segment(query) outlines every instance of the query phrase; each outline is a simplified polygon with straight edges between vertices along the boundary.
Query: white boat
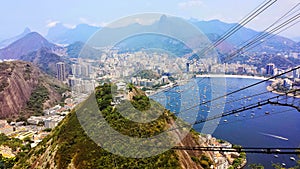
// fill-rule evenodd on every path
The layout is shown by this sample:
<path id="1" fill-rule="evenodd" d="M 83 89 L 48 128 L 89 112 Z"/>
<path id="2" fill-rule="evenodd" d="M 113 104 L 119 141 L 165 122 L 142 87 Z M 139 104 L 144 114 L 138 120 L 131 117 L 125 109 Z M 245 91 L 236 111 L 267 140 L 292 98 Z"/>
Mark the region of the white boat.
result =
<path id="1" fill-rule="evenodd" d="M 270 112 L 266 111 L 265 114 L 270 114 Z"/>
<path id="2" fill-rule="evenodd" d="M 278 155 L 274 155 L 275 158 L 278 158 Z"/>
<path id="3" fill-rule="evenodd" d="M 226 118 L 225 120 L 222 121 L 227 122 Z"/>
<path id="4" fill-rule="evenodd" d="M 290 157 L 290 160 L 295 161 L 296 159 L 294 157 Z"/>
<path id="5" fill-rule="evenodd" d="M 282 166 L 286 166 L 286 164 L 284 163 L 282 163 Z"/>
<path id="6" fill-rule="evenodd" d="M 183 92 L 183 90 L 176 90 L 177 93 L 179 93 Z"/>

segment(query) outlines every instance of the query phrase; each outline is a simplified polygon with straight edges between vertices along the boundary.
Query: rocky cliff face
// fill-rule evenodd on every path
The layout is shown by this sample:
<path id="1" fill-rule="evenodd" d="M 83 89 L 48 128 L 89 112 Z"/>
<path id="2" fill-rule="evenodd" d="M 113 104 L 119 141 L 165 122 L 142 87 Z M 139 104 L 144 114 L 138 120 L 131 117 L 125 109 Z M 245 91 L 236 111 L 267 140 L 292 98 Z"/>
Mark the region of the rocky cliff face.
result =
<path id="1" fill-rule="evenodd" d="M 18 117 L 22 111 L 26 115 L 30 115 L 23 109 L 25 109 L 30 98 L 33 92 L 38 86 L 42 86 L 47 89 L 48 93 L 49 103 L 47 107 L 61 99 L 61 95 L 52 87 L 54 83 L 59 83 L 48 76 L 42 72 L 36 67 L 32 63 L 17 61 L 11 62 L 4 62 L 0 63 L 0 108 L 0 118 Z"/>

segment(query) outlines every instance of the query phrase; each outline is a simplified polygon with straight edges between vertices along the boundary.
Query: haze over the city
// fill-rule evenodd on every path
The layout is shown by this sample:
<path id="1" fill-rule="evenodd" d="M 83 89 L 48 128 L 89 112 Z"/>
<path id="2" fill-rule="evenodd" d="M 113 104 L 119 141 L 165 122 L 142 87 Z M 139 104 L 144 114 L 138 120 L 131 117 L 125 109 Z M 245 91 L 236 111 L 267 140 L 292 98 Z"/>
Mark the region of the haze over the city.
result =
<path id="1" fill-rule="evenodd" d="M 0 40 L 6 39 L 22 32 L 25 27 L 29 27 L 32 31 L 36 31 L 45 36 L 49 28 L 54 26 L 58 23 L 62 23 L 67 27 L 74 27 L 79 24 L 83 23 L 95 26 L 104 26 L 122 17 L 139 13 L 151 12 L 160 13 L 164 13 L 188 19 L 207 20 L 218 19 L 224 22 L 233 23 L 238 23 L 244 17 L 266 0 L 232 0 L 220 1 L 198 0 L 171 0 L 161 1 L 157 0 L 149 1 L 145 0 L 123 1 L 111 0 L 113 1 L 99 1 L 95 0 L 87 1 L 61 1 L 57 0 L 49 1 L 40 1 L 30 0 L 22 1 L 12 0 L 2 2 L 0 7 L 1 19 L 1 25 L 5 25 L 0 27 Z M 277 0 L 272 6 L 257 17 L 245 26 L 255 30 L 261 31 L 285 13 L 291 8 L 299 2 L 292 0 Z M 299 41 L 298 32 L 300 25 L 298 24 L 293 27 L 279 34 L 285 36 L 294 40 Z"/>

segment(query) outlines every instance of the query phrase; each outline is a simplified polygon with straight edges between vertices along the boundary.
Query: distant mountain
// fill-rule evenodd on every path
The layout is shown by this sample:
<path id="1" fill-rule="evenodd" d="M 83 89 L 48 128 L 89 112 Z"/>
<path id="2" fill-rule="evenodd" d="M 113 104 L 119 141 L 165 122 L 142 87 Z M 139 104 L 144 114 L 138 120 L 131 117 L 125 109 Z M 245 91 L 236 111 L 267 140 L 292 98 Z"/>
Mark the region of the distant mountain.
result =
<path id="1" fill-rule="evenodd" d="M 46 36 L 46 38 L 50 41 L 54 43 L 59 43 L 57 42 L 61 41 L 65 40 L 65 35 L 70 29 L 66 27 L 61 23 L 57 23 L 54 27 L 49 28 L 48 33 Z"/>
<path id="2" fill-rule="evenodd" d="M 85 43 L 78 41 L 74 43 L 67 46 L 66 49 L 66 53 L 68 58 L 76 58 L 80 57 L 79 55 L 81 54 L 81 57 L 92 59 L 98 59 L 100 58 L 102 53 L 101 51 L 91 47 L 92 46 L 85 45 Z"/>
<path id="3" fill-rule="evenodd" d="M 67 88 L 62 83 L 55 79 L 44 73 L 32 63 L 20 61 L 13 61 L 11 62 L 0 62 L 0 118 L 14 118 L 27 117 L 31 115 L 42 115 L 43 108 L 48 108 L 53 106 L 61 101 L 61 93 L 59 93 Z"/>
<path id="4" fill-rule="evenodd" d="M 300 60 L 299 59 L 287 58 L 283 57 L 285 56 L 278 55 L 275 55 L 271 56 L 263 58 L 262 62 L 265 63 L 273 63 L 277 66 L 275 67 L 283 68 L 294 67 L 299 65 L 300 64 Z"/>
<path id="5" fill-rule="evenodd" d="M 221 36 L 224 34 L 233 27 L 239 25 L 236 23 L 228 23 L 222 22 L 218 20 L 203 21 L 199 21 L 193 20 L 191 23 L 195 25 L 197 27 L 205 34 L 215 34 L 219 36 Z M 236 46 L 246 41 L 250 38 L 253 37 L 259 33 L 255 31 L 244 27 L 241 28 L 241 29 L 234 34 L 234 36 L 232 36 L 226 40 Z"/>
<path id="6" fill-rule="evenodd" d="M 170 25 L 174 25 L 185 24 L 180 22 L 180 19 L 176 19 L 175 17 L 163 16 L 158 20 L 151 25 L 143 25 L 136 23 L 122 27 L 115 27 L 113 28 L 109 27 L 102 28 L 104 31 L 98 39 L 104 39 L 109 40 L 109 42 L 104 42 L 111 45 L 110 42 L 114 42 L 115 39 L 121 35 L 124 34 L 132 36 L 137 30 L 146 32 L 149 31 L 158 30 L 163 32 L 168 30 Z M 100 28 L 92 26 L 86 24 L 82 24 L 78 25 L 73 29 L 67 28 L 62 24 L 58 24 L 50 29 L 46 37 L 48 39 L 52 42 L 62 44 L 72 44 L 78 41 L 85 42 L 97 31 L 101 29 Z M 205 34 L 211 42 L 215 42 L 217 40 L 229 30 L 234 27 L 238 25 L 238 23 L 226 23 L 219 20 L 201 21 L 195 19 L 191 19 L 187 21 L 192 24 Z M 257 31 L 244 27 L 243 27 L 236 32 L 217 47 L 222 53 L 226 53 L 235 49 L 250 39 L 261 33 Z M 251 51 L 260 52 L 272 52 L 274 53 L 279 52 L 282 50 L 290 50 L 299 49 L 299 45 L 297 45 L 294 41 L 284 37 L 277 35 L 261 44 Z M 143 48 L 143 43 L 151 44 L 151 38 L 149 43 L 145 38 L 141 39 L 141 38 L 134 41 L 138 44 L 136 48 Z M 186 34 L 193 34 L 182 29 L 178 29 L 177 34 L 181 36 L 185 33 Z M 166 43 L 165 39 L 162 39 L 162 43 Z M 158 44 L 154 43 L 154 45 L 158 46 L 162 44 Z"/>
<path id="7" fill-rule="evenodd" d="M 296 37 L 294 37 L 291 39 L 297 42 L 300 42 L 300 36 Z"/>
<path id="8" fill-rule="evenodd" d="M 205 36 L 196 36 L 200 35 L 198 29 L 185 21 L 181 19 L 174 17 L 169 17 L 162 15 L 159 20 L 150 25 L 143 25 L 138 23 L 134 23 L 127 25 L 119 27 L 105 27 L 90 40 L 88 44 L 93 47 L 98 47 L 113 46 L 120 51 L 133 51 L 143 49 L 160 49 L 171 53 L 177 56 L 181 57 L 192 51 L 191 49 L 201 49 L 204 47 L 209 45 L 209 40 L 207 40 Z M 201 38 L 206 39 L 200 43 L 202 44 L 198 43 Z M 188 30 L 184 29 L 188 26 Z M 176 28 L 180 26 L 183 28 Z"/>
<path id="9" fill-rule="evenodd" d="M 20 59 L 20 57 L 29 53 L 37 50 L 41 48 L 47 48 L 52 51 L 55 52 L 63 51 L 63 48 L 53 44 L 47 41 L 44 37 L 39 34 L 35 32 L 32 32 L 30 33 L 18 40 L 14 42 L 5 48 L 1 49 L 0 52 L 0 59 L 4 60 L 5 59 Z"/>
<path id="10" fill-rule="evenodd" d="M 80 24 L 75 27 L 76 28 L 71 29 L 64 26 L 62 25 L 64 24 L 57 24 L 57 25 L 49 29 L 47 34 L 46 37 L 50 41 L 54 43 L 63 44 L 71 44 L 76 42 L 77 41 L 86 42 L 90 36 L 91 36 L 97 31 L 101 28 L 93 26 L 92 26 L 85 24 Z"/>
<path id="11" fill-rule="evenodd" d="M 97 40 L 96 42 L 90 41 L 89 45 L 93 46 L 99 44 L 103 46 L 108 45 L 115 45 L 120 40 L 127 40 L 129 36 L 135 35 L 137 31 L 144 32 L 161 32 L 161 34 L 167 33 L 174 26 L 182 25 L 184 29 L 186 23 L 179 19 L 174 17 L 165 16 L 163 15 L 159 20 L 150 25 L 143 25 L 136 23 L 121 27 L 108 27 L 102 28 L 102 31 L 98 34 L 95 35 Z M 206 35 L 212 43 L 219 39 L 223 35 L 229 30 L 234 27 L 238 25 L 237 23 L 226 23 L 218 20 L 204 21 L 198 21 L 194 19 L 189 21 L 192 24 Z M 251 52 L 266 52 L 275 53 L 283 51 L 295 50 L 299 50 L 298 45 L 293 41 L 287 38 L 281 36 L 275 35 L 270 39 L 266 40 L 262 43 L 256 46 Z M 226 53 L 241 47 L 242 44 L 262 33 L 245 27 L 243 27 L 240 29 L 218 46 L 217 49 L 222 53 Z M 153 40 L 153 37 L 145 39 L 145 35 L 143 38 L 137 38 L 124 45 L 122 49 L 131 48 L 136 44 L 135 48 L 139 49 L 144 48 L 167 46 L 171 46 L 165 40 L 165 38 L 157 38 Z M 177 32 L 172 35 L 173 37 L 192 37 L 197 34 L 194 30 L 190 29 L 191 30 L 182 29 L 178 28 Z M 206 44 L 201 44 L 202 48 L 211 45 L 208 43 Z M 190 38 L 192 42 L 194 39 Z"/>
<path id="12" fill-rule="evenodd" d="M 4 40 L 0 42 L 0 49 L 3 48 L 7 47 L 9 45 L 15 41 L 23 37 L 32 31 L 28 28 L 25 28 L 23 32 L 20 34 L 14 37 L 12 37 L 8 39 Z"/>
<path id="13" fill-rule="evenodd" d="M 56 63 L 61 62 L 65 62 L 66 64 L 66 73 L 68 73 L 70 69 L 70 65 L 72 65 L 68 63 L 71 62 L 64 57 L 59 56 L 51 51 L 50 49 L 46 48 L 41 48 L 36 51 L 31 52 L 25 55 L 22 55 L 19 59 L 21 60 L 30 62 L 37 66 L 46 73 L 54 77 L 56 76 Z"/>
<path id="14" fill-rule="evenodd" d="M 251 51 L 260 52 L 276 52 L 287 51 L 295 49 L 299 49 L 297 43 L 292 40 L 281 36 L 275 35 L 275 36 L 269 39 L 258 45 Z M 220 37 L 223 35 L 233 27 L 239 25 L 236 23 L 226 23 L 218 20 L 204 21 L 198 21 L 194 19 L 190 20 L 189 21 L 201 30 L 204 34 L 208 35 L 213 34 Z M 235 47 L 239 47 L 246 42 L 251 39 L 260 34 L 261 32 L 256 31 L 245 27 L 243 27 L 240 29 L 227 39 L 224 42 L 230 44 Z M 208 36 L 212 42 L 213 42 L 218 39 L 212 39 L 209 37 L 214 37 L 212 36 Z"/>

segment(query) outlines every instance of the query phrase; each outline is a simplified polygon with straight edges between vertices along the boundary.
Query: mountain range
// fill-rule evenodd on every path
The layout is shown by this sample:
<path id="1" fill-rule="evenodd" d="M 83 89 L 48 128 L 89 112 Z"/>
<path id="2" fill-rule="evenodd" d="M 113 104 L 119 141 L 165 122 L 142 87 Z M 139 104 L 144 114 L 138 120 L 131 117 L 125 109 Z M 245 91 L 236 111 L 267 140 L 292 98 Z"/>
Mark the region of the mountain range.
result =
<path id="1" fill-rule="evenodd" d="M 71 44 L 77 41 L 86 42 L 90 36 L 91 36 L 101 28 L 99 27 L 92 26 L 85 24 L 80 24 L 76 26 L 76 27 L 72 29 L 65 27 L 62 23 L 58 23 L 53 27 L 48 30 L 48 35 L 47 33 L 46 38 L 52 42 L 62 44 Z"/>
<path id="2" fill-rule="evenodd" d="M 58 24 L 50 29 L 46 37 L 49 40 L 54 43 L 71 44 L 77 41 L 85 42 L 92 35 L 99 30 L 105 29 L 103 36 L 109 36 L 109 38 L 105 37 L 102 39 L 113 39 L 119 35 L 112 34 L 109 32 L 113 32 L 119 34 L 143 30 L 144 31 L 158 29 L 163 29 L 163 25 L 167 25 L 173 22 L 179 22 L 179 20 L 173 17 L 166 17 L 162 16 L 160 20 L 157 21 L 150 25 L 142 25 L 136 23 L 122 27 L 114 28 L 109 28 L 107 27 L 103 28 L 91 26 L 85 24 L 81 24 L 76 27 L 72 29 L 66 27 L 62 24 Z M 219 20 L 201 21 L 193 19 L 187 20 L 187 21 L 196 27 L 208 37 L 211 42 L 215 41 L 233 27 L 239 25 L 236 23 L 226 23 Z M 279 52 L 278 49 L 287 50 L 299 50 L 299 45 L 292 40 L 278 35 L 277 35 L 265 41 L 261 44 L 256 47 L 253 51 L 260 52 L 264 51 L 269 52 Z M 244 27 L 242 27 L 218 47 L 226 52 L 239 47 L 247 41 L 252 38 L 262 33 L 258 31 Z"/>
<path id="3" fill-rule="evenodd" d="M 23 33 L 0 43 L 3 44 L 16 40 L 0 50 L 0 60 L 11 59 L 22 60 L 32 62 L 39 66 L 42 70 L 53 75 L 55 72 L 55 62 L 68 60 L 68 58 L 77 58 L 81 52 L 90 58 L 99 58 L 101 51 L 92 47 L 94 43 L 84 44 L 90 36 L 99 30 L 102 29 L 99 34 L 95 34 L 101 42 L 101 39 L 104 44 L 112 44 L 116 43 L 121 47 L 127 50 L 132 50 L 141 49 L 149 47 L 158 48 L 167 46 L 170 51 L 182 56 L 189 49 L 183 50 L 179 50 L 184 48 L 183 44 L 174 42 L 176 41 L 163 37 L 143 36 L 139 38 L 134 37 L 121 43 L 117 42 L 118 38 L 124 36 L 124 38 L 138 30 L 143 32 L 152 31 L 168 31 L 169 27 L 165 25 L 188 24 L 184 21 L 171 17 L 163 16 L 151 25 L 143 25 L 136 23 L 121 27 L 107 27 L 103 28 L 82 24 L 78 25 L 74 28 L 68 28 L 61 24 L 56 24 L 54 27 L 50 28 L 46 38 L 36 32 L 32 32 L 26 28 Z M 270 39 L 265 41 L 249 51 L 254 53 L 258 52 L 262 53 L 265 52 L 275 54 L 278 52 L 296 52 L 300 51 L 300 43 L 297 43 L 287 38 L 276 35 Z M 205 34 L 211 42 L 218 40 L 224 33 L 238 24 L 225 23 L 218 20 L 205 21 L 191 20 L 187 20 Z M 224 54 L 236 50 L 241 44 L 257 35 L 261 33 L 254 30 L 243 27 L 230 37 L 220 44 L 217 48 L 219 52 Z M 176 34 L 181 35 L 186 34 L 192 36 L 193 32 L 186 32 L 179 29 Z M 58 45 L 60 44 L 70 44 L 66 46 Z"/>

